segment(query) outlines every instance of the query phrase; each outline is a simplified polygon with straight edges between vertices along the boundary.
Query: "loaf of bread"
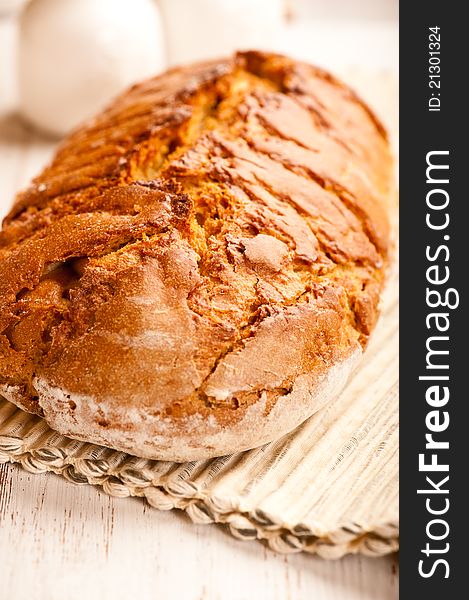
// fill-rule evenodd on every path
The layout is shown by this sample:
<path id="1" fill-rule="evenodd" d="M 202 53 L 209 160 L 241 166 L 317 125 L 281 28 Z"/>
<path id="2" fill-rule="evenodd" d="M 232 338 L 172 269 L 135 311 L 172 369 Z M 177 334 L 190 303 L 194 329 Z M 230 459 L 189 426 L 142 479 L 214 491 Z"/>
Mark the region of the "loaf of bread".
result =
<path id="1" fill-rule="evenodd" d="M 262 445 L 287 433 L 337 395 L 357 363 L 376 320 L 389 243 L 387 216 L 391 184 L 391 159 L 385 131 L 370 109 L 348 88 L 323 70 L 278 55 L 245 51 L 228 59 L 178 68 L 130 88 L 97 117 L 74 132 L 60 146 L 51 164 L 18 196 L 0 235 L 0 394 L 25 410 L 43 416 L 53 429 L 77 439 L 98 443 L 143 457 L 183 461 L 227 454 Z"/>

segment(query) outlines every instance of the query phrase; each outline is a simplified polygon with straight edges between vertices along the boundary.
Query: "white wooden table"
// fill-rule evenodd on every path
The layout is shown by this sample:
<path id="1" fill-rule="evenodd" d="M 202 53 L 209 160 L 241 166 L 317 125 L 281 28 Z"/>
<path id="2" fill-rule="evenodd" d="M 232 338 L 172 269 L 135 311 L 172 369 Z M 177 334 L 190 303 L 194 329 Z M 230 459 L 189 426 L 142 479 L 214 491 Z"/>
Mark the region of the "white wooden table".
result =
<path id="1" fill-rule="evenodd" d="M 17 466 L 3 465 L 0 470 L 0 599 L 24 600 L 124 599 L 137 597 L 142 599 L 225 600 L 389 600 L 397 598 L 396 559 L 368 559 L 361 557 L 348 557 L 339 561 L 327 561 L 306 555 L 277 555 L 257 542 L 245 542 L 237 540 L 217 526 L 194 525 L 180 512 L 158 512 L 137 499 L 116 500 L 89 486 L 75 486 L 52 474 L 30 475 Z"/>
<path id="2" fill-rule="evenodd" d="M 277 555 L 259 543 L 237 541 L 219 526 L 193 525 L 185 514 L 178 512 L 159 512 L 137 499 L 115 499 L 90 486 L 75 486 L 54 475 L 32 475 L 15 465 L 0 465 L 0 600 L 53 600 L 146 598 L 194 600 L 264 600 L 395 600 L 397 596 L 397 562 L 395 556 L 377 560 L 352 555 L 339 561 L 329 562 L 307 555 Z M 26 128 L 12 110 L 12 71 L 5 66 L 14 34 L 9 25 L 0 20 L 0 216 L 4 215 L 15 194 L 47 160 L 54 145 Z"/>

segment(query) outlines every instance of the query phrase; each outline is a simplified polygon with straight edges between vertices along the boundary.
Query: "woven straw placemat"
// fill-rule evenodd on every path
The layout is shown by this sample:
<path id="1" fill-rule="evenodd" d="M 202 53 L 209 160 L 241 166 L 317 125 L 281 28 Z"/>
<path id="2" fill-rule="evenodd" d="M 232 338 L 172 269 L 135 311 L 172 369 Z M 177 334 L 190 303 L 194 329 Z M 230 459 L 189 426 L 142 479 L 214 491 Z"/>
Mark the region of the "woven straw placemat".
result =
<path id="1" fill-rule="evenodd" d="M 397 273 L 390 277 L 383 300 L 381 317 L 361 365 L 335 403 L 321 410 L 288 436 L 255 450 L 214 459 L 182 464 L 141 459 L 100 446 L 75 441 L 53 432 L 42 419 L 24 412 L 0 397 L 0 462 L 17 462 L 33 474 L 52 471 L 75 483 L 100 485 L 105 492 L 117 497 L 136 496 L 146 498 L 150 505 L 162 510 L 183 509 L 197 523 L 224 523 L 237 538 L 266 540 L 271 548 L 280 552 L 307 551 L 328 558 L 337 558 L 347 553 L 359 552 L 376 557 L 398 549 L 398 442 Z"/>

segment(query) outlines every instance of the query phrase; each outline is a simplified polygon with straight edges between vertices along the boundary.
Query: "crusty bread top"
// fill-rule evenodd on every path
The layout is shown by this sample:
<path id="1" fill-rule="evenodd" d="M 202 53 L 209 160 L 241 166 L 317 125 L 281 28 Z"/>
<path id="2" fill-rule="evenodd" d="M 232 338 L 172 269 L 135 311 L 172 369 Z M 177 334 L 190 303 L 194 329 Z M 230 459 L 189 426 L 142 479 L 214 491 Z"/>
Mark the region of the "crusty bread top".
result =
<path id="1" fill-rule="evenodd" d="M 65 139 L 52 162 L 16 200 L 0 235 L 0 383 L 17 388 L 24 408 L 42 414 L 34 382 L 38 378 L 72 393 L 146 408 L 156 415 L 215 414 L 222 424 L 236 418 L 237 409 L 256 402 L 262 391 L 271 403 L 288 391 L 301 373 L 324 370 L 365 343 L 375 321 L 388 244 L 387 199 L 389 195 L 391 162 L 385 132 L 375 117 L 351 90 L 320 69 L 273 54 L 246 52 L 225 60 L 178 68 L 137 85 L 118 97 L 107 110 Z"/>

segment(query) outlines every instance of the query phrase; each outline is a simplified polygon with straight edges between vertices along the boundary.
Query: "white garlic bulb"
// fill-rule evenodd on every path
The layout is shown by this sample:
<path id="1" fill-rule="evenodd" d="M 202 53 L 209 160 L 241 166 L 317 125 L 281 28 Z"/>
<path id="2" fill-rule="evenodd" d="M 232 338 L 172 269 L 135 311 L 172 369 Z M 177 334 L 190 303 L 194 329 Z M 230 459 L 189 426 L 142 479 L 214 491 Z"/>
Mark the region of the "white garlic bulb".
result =
<path id="1" fill-rule="evenodd" d="M 98 110 L 125 87 L 138 80 L 157 73 L 165 68 L 165 45 L 158 7 L 153 0 L 31 0 L 20 16 L 18 59 L 18 83 L 20 108 L 24 116 L 35 125 L 55 135 L 62 135 Z"/>

